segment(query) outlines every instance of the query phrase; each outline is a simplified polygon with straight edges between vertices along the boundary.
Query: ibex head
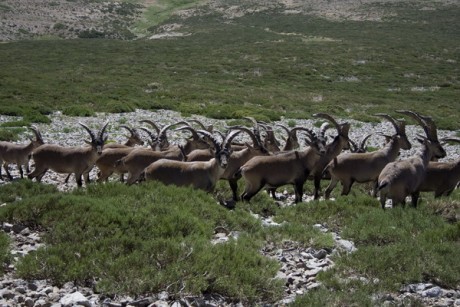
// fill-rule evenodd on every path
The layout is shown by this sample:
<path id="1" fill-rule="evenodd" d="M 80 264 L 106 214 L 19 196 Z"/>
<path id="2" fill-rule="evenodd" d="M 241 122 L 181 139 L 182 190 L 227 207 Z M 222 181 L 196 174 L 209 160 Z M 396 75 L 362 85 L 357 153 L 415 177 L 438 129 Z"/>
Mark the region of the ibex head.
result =
<path id="1" fill-rule="evenodd" d="M 127 138 L 132 141 L 133 144 L 143 145 L 144 143 L 144 142 L 141 138 L 136 128 L 131 128 L 125 125 L 123 125 L 119 126 L 125 129 L 129 131 L 127 132 L 130 132 L 130 136 Z"/>
<path id="2" fill-rule="evenodd" d="M 44 144 L 44 142 L 41 134 L 38 128 L 32 126 L 28 128 L 31 130 L 32 130 L 36 138 L 35 139 L 30 138 L 30 140 L 33 144 L 34 148 L 38 147 L 39 146 Z"/>
<path id="3" fill-rule="evenodd" d="M 434 158 L 442 158 L 446 156 L 446 152 L 442 146 L 439 142 L 437 134 L 437 128 L 432 118 L 430 117 L 421 115 L 413 111 L 403 110 L 399 110 L 395 112 L 407 115 L 417 121 L 422 127 L 425 132 L 426 136 L 435 146 L 433 154 Z"/>
<path id="4" fill-rule="evenodd" d="M 336 138 L 340 137 L 344 138 L 346 142 L 344 144 L 343 149 L 349 149 L 349 136 L 350 124 L 347 122 L 340 124 L 330 115 L 326 113 L 316 113 L 312 115 L 314 116 L 313 117 L 321 118 L 325 119 L 335 127 L 337 131 L 337 135 Z M 325 123 L 321 125 L 320 130 L 320 135 L 319 137 L 325 140 L 326 140 L 325 133 L 325 131 L 331 126 Z"/>
<path id="5" fill-rule="evenodd" d="M 231 131 L 220 144 L 212 134 L 205 130 L 197 130 L 197 132 L 205 136 L 212 143 L 215 150 L 215 157 L 219 164 L 222 168 L 226 168 L 228 164 L 229 159 L 232 152 L 231 147 L 231 143 L 233 139 L 236 135 L 240 133 L 240 131 Z"/>
<path id="6" fill-rule="evenodd" d="M 307 128 L 301 127 L 297 127 L 298 128 L 297 130 L 305 131 L 307 136 L 308 137 L 304 140 L 306 144 L 316 151 L 319 155 L 323 155 L 326 154 L 326 143 L 324 139 L 320 138 L 315 134 L 313 130 Z"/>
<path id="7" fill-rule="evenodd" d="M 108 122 L 104 124 L 104 126 L 95 134 L 89 127 L 84 124 L 80 122 L 79 124 L 88 132 L 91 138 L 91 141 L 84 141 L 88 144 L 99 154 L 101 155 L 104 144 L 106 141 L 108 137 L 105 133 L 106 128 L 108 124 Z"/>
<path id="8" fill-rule="evenodd" d="M 406 123 L 405 121 L 401 119 L 399 120 L 395 119 L 389 115 L 388 114 L 379 113 L 374 115 L 377 116 L 387 119 L 393 126 L 395 128 L 396 134 L 399 138 L 400 145 L 401 149 L 407 150 L 411 149 L 412 146 L 407 137 L 406 132 Z"/>

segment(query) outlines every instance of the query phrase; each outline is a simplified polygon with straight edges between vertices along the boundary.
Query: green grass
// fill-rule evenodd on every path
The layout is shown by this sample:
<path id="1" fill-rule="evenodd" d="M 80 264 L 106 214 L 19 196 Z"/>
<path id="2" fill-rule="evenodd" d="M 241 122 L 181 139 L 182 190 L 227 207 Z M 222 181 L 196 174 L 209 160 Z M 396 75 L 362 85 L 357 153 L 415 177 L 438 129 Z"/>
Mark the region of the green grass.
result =
<path id="1" fill-rule="evenodd" d="M 164 22 L 178 22 L 193 35 L 174 39 L 123 41 L 97 39 L 56 41 L 24 41 L 0 45 L 0 114 L 16 105 L 24 115 L 31 113 L 45 114 L 50 110 L 60 109 L 69 114 L 100 112 L 126 112 L 135 108 L 152 109 L 174 109 L 186 115 L 199 114 L 215 118 L 238 118 L 252 116 L 264 120 L 276 120 L 283 116 L 287 118 L 309 118 L 315 112 L 328 112 L 333 115 L 374 122 L 373 113 L 386 112 L 393 114 L 395 109 L 407 108 L 433 116 L 439 127 L 446 129 L 458 129 L 460 87 L 456 62 L 460 61 L 457 44 L 460 32 L 458 7 L 445 7 L 431 12 L 401 6 L 392 8 L 401 18 L 378 22 L 330 21 L 310 16 L 286 15 L 273 10 L 269 13 L 256 13 L 236 19 L 234 23 L 223 23 L 221 17 L 215 14 L 193 17 L 186 20 L 170 19 Z M 306 40 L 302 37 L 323 37 L 331 40 Z M 298 36 L 279 35 L 294 31 Z M 358 78 L 358 82 L 347 82 L 351 78 Z M 322 101 L 317 101 L 315 97 L 322 97 Z"/>
<path id="2" fill-rule="evenodd" d="M 190 294 L 217 293 L 248 303 L 277 301 L 283 290 L 282 282 L 273 279 L 278 268 L 278 263 L 260 256 L 259 250 L 267 241 L 281 246 L 284 240 L 296 241 L 301 246 L 319 248 L 335 248 L 331 234 L 320 232 L 311 226 L 320 222 L 332 231 L 340 231 L 341 237 L 354 241 L 358 250 L 350 254 L 339 253 L 334 256 L 335 267 L 318 275 L 323 287 L 297 299 L 296 305 L 316 305 L 371 304 L 372 295 L 396 292 L 408 283 L 431 282 L 446 288 L 457 288 L 460 282 L 457 272 L 460 268 L 456 255 L 460 252 L 460 223 L 451 217 L 458 216 L 460 209 L 460 191 L 455 191 L 452 197 L 438 200 L 427 194 L 418 208 L 399 208 L 383 211 L 376 200 L 368 196 L 358 187 L 352 196 L 342 197 L 335 201 L 316 201 L 280 209 L 265 193 L 260 193 L 249 203 L 237 203 L 236 210 L 230 211 L 218 205 L 212 195 L 189 189 L 169 187 L 154 183 L 132 186 L 115 183 L 96 185 L 69 193 L 58 192 L 54 186 L 39 184 L 26 180 L 20 180 L 0 188 L 0 201 L 10 204 L 0 208 L 0 220 L 46 231 L 45 242 L 47 246 L 23 258 L 17 265 L 19 277 L 27 279 L 48 279 L 59 285 L 71 280 L 83 285 L 96 280 L 95 288 L 103 293 L 124 293 L 135 295 L 160 291 L 168 287 L 171 293 L 179 293 L 180 289 Z M 225 244 L 212 245 L 210 241 L 216 227 L 240 232 L 238 239 Z M 249 212 L 272 217 L 282 226 L 264 228 Z M 224 195 L 230 191 L 222 181 L 216 193 Z M 361 277 L 370 282 L 355 280 Z"/>

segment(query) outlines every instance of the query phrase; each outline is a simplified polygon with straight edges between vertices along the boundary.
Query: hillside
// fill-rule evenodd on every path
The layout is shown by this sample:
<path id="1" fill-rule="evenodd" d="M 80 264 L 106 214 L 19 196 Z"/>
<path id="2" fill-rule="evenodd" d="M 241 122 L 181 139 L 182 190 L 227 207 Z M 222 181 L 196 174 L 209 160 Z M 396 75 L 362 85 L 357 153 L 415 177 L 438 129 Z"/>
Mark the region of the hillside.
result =
<path id="1" fill-rule="evenodd" d="M 148 36 L 150 32 L 168 32 L 164 36 L 183 35 L 179 30 L 181 23 L 156 29 L 154 26 L 163 21 L 172 15 L 185 19 L 195 16 L 218 14 L 227 22 L 235 22 L 237 18 L 256 13 L 278 10 L 287 15 L 306 15 L 322 17 L 332 20 L 365 21 L 383 21 L 388 18 L 398 16 L 397 9 L 402 2 L 391 0 L 364 0 L 360 1 L 352 0 L 312 1 L 288 0 L 230 1 L 218 0 L 204 1 L 194 0 L 172 1 L 151 0 L 121 1 L 74 0 L 70 1 L 62 0 L 1 0 L 0 5 L 0 41 L 43 38 L 76 38 L 99 37 L 123 39 L 131 39 Z M 441 1 L 426 1 L 414 0 L 404 2 L 406 6 L 413 6 L 415 10 L 432 10 L 459 4 L 459 0 Z M 162 37 L 157 34 L 155 38 Z"/>

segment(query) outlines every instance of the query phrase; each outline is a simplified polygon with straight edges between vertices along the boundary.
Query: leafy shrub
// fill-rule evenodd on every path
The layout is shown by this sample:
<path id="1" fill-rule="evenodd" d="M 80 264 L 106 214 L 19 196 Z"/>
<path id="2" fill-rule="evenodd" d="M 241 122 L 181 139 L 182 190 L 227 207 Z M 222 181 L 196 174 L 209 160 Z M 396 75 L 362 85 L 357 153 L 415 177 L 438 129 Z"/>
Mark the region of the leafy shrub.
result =
<path id="1" fill-rule="evenodd" d="M 70 116 L 78 116 L 85 117 L 92 116 L 94 115 L 94 111 L 84 106 L 80 106 L 74 105 L 76 106 L 70 106 L 66 108 L 63 109 L 63 114 Z"/>
<path id="2" fill-rule="evenodd" d="M 84 30 L 79 32 L 78 35 L 79 38 L 94 39 L 101 38 L 105 38 L 106 36 L 106 34 L 97 30 L 93 29 L 89 30 Z"/>
<path id="3" fill-rule="evenodd" d="M 9 243 L 10 245 L 10 240 L 8 236 L 8 235 L 3 232 L 0 232 L 0 264 L 5 265 L 11 260 L 10 250 Z M 0 270 L 0 276 L 4 275 L 4 270 Z"/>
<path id="4" fill-rule="evenodd" d="M 25 192 L 22 198 L 14 201 L 16 205 L 0 207 L 0 219 L 14 221 L 48 230 L 46 241 L 47 247 L 23 258 L 17 267 L 19 275 L 24 278 L 47 278 L 58 284 L 73 280 L 80 284 L 97 279 L 97 289 L 106 293 L 124 293 L 137 294 L 164 290 L 167 285 L 173 293 L 184 286 L 187 292 L 197 294 L 210 291 L 248 302 L 256 302 L 261 296 L 267 301 L 273 301 L 279 298 L 282 291 L 281 284 L 272 280 L 279 266 L 275 262 L 260 255 L 260 240 L 253 236 L 242 235 L 239 239 L 226 244 L 212 245 L 210 241 L 215 227 L 220 226 L 246 233 L 261 231 L 260 223 L 248 213 L 243 211 L 233 213 L 215 203 L 211 196 L 203 192 L 153 183 L 134 186 L 128 186 L 116 183 L 93 186 L 67 194 L 47 189 L 39 190 L 40 184 L 26 182 L 11 183 L 11 189 L 17 188 L 13 194 L 35 189 L 33 195 Z M 0 197 L 10 193 L 6 191 Z"/>
<path id="5" fill-rule="evenodd" d="M 108 104 L 108 112 L 113 113 L 121 113 L 130 112 L 134 111 L 135 108 L 130 104 L 128 103 L 116 102 L 112 102 Z"/>
<path id="6" fill-rule="evenodd" d="M 0 141 L 17 141 L 19 138 L 19 134 L 23 133 L 26 130 L 22 128 L 2 128 L 4 129 L 0 129 Z M 1 127 L 5 127 L 3 124 L 5 124 L 4 122 Z"/>

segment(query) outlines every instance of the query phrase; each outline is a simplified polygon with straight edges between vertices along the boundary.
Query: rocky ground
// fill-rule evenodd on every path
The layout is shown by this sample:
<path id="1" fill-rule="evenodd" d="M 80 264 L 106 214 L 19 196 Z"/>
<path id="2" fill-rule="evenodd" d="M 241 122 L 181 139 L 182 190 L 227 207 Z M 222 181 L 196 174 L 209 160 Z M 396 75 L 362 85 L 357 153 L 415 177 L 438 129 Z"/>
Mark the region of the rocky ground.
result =
<path id="1" fill-rule="evenodd" d="M 156 25 L 155 20 L 146 20 L 143 14 L 151 5 L 161 8 L 161 2 L 154 0 L 146 0 L 132 1 L 44 0 L 0 0 L 0 41 L 11 41 L 25 39 L 34 39 L 42 37 L 74 38 L 81 37 L 101 37 L 123 39 L 132 39 L 145 36 L 136 26 L 140 21 Z M 173 13 L 184 19 L 192 16 L 218 13 L 222 15 L 223 19 L 230 21 L 248 14 L 276 9 L 287 14 L 315 15 L 334 20 L 346 20 L 361 21 L 365 20 L 382 21 L 387 17 L 397 16 L 393 8 L 398 6 L 403 1 L 397 0 L 330 0 L 326 1 L 306 0 L 270 0 L 244 1 L 210 0 L 206 1 L 197 1 L 197 5 L 193 8 L 178 10 Z M 432 10 L 440 6 L 455 4 L 460 4 L 460 0 L 439 0 L 433 1 L 411 0 L 404 1 L 406 5 L 414 5 L 414 9 Z M 184 33 L 180 31 L 181 23 L 172 26 L 168 25 L 158 28 L 151 37 L 152 39 L 165 38 L 176 36 L 190 35 L 190 33 Z"/>
<path id="2" fill-rule="evenodd" d="M 169 293 L 165 291 L 149 297 L 106 296 L 95 292 L 91 288 L 79 287 L 70 282 L 59 288 L 43 280 L 22 280 L 15 277 L 14 262 L 0 281 L 0 306 L 40 306 L 44 307 L 85 306 L 233 306 L 242 305 L 228 302 L 226 298 L 215 295 L 203 297 L 184 296 L 179 300 L 173 300 Z M 285 280 L 285 296 L 275 305 L 284 305 L 293 301 L 296 297 L 321 286 L 315 277 L 321 270 L 326 270 L 334 265 L 332 255 L 352 252 L 356 249 L 353 243 L 340 237 L 340 233 L 333 232 L 323 225 L 313 225 L 322 232 L 331 233 L 335 241 L 335 248 L 317 250 L 310 248 L 300 248 L 296 242 L 285 242 L 283 247 L 279 248 L 269 244 L 261 250 L 262 255 L 279 260 L 281 267 L 276 277 Z M 66 145 L 81 145 L 88 135 L 77 123 L 82 122 L 95 129 L 107 121 L 111 124 L 107 127 L 110 141 L 124 142 L 126 132 L 119 128 L 119 124 L 127 124 L 136 127 L 140 126 L 138 121 L 142 119 L 150 119 L 162 125 L 178 121 L 183 119 L 178 112 L 166 111 L 153 112 L 140 110 L 135 112 L 119 114 L 100 114 L 96 117 L 77 118 L 64 116 L 59 113 L 52 114 L 52 124 L 37 124 L 43 135 L 45 142 Z M 443 289 L 439 286 L 427 283 L 405 285 L 399 293 L 383 294 L 376 294 L 375 299 L 376 305 L 403 305 L 411 299 L 418 299 L 426 306 L 460 306 L 460 289 L 455 290 Z M 0 227 L 13 238 L 12 254 L 17 259 L 43 246 L 41 234 L 20 226 L 3 223 Z M 375 124 L 352 121 L 351 138 L 357 141 L 371 131 L 391 132 L 393 128 L 385 122 Z M 76 188 L 75 181 L 71 179 L 68 184 L 64 184 L 65 175 L 48 172 L 42 182 L 57 185 L 62 192 Z M 238 237 L 238 233 L 224 229 L 216 229 L 212 241 L 216 244 L 224 244 L 231 237 Z M 216 129 L 223 130 L 228 122 L 193 116 L 207 125 L 212 124 Z M 459 146 L 445 145 L 449 159 L 457 159 L 460 154 Z M 280 192 L 281 206 L 293 205 L 292 195 Z M 423 132 L 418 126 L 408 125 L 407 132 L 409 139 L 413 140 L 416 134 Z M 174 142 L 183 143 L 184 136 L 182 132 L 171 131 L 169 136 Z M 382 137 L 376 135 L 369 138 L 369 146 L 380 147 L 383 141 Z M 279 226 L 269 218 L 259 217 L 265 227 L 275 227 Z M 313 127 L 313 120 L 296 120 L 297 125 Z M 454 136 L 456 132 L 440 130 L 439 137 Z M 420 148 L 415 145 L 412 150 L 402 153 L 402 159 L 414 153 Z M 354 275 L 353 279 L 357 279 L 364 283 L 379 282 Z M 10 121 L 15 119 L 7 116 L 0 116 L 0 122 Z M 18 177 L 18 172 L 11 166 L 13 176 Z M 275 130 L 278 136 L 282 135 L 282 130 Z M 288 118 L 279 122 L 287 125 Z M 306 202 L 311 199 L 310 195 L 305 195 Z M 91 174 L 94 179 L 96 175 L 95 169 Z M 8 184 L 8 181 L 0 181 L 0 184 Z M 21 142 L 25 142 L 25 136 Z"/>

